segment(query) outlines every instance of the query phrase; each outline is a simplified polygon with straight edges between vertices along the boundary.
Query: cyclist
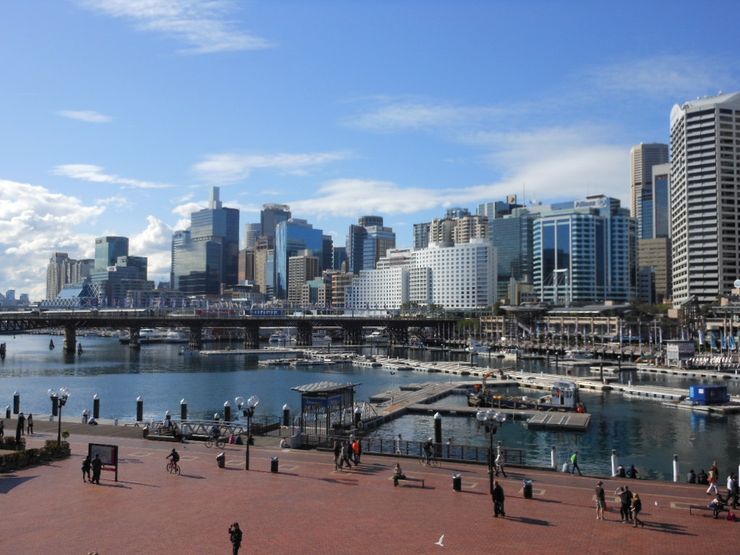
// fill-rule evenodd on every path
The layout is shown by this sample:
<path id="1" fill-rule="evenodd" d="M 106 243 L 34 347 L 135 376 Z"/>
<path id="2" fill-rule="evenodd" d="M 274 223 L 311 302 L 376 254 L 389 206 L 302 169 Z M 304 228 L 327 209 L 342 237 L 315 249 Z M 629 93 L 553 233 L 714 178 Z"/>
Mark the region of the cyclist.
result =
<path id="1" fill-rule="evenodd" d="M 171 452 L 166 458 L 171 460 L 171 464 L 176 468 L 178 467 L 178 462 L 180 458 L 179 454 L 175 448 L 173 448 Z"/>
<path id="2" fill-rule="evenodd" d="M 432 459 L 433 453 L 433 441 L 431 437 L 423 444 L 423 458 L 425 464 L 430 464 Z"/>

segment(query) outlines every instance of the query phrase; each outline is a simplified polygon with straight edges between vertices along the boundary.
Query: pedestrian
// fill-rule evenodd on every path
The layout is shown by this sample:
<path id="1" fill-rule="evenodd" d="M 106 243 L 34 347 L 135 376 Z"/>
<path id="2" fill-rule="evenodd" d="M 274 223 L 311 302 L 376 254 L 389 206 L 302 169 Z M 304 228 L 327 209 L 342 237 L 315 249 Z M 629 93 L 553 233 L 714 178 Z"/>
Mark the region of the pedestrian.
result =
<path id="1" fill-rule="evenodd" d="M 687 483 L 694 484 L 697 482 L 697 477 L 694 470 L 692 469 L 691 468 L 687 476 Z"/>
<path id="2" fill-rule="evenodd" d="M 339 470 L 340 466 L 339 465 L 340 462 L 341 448 L 340 442 L 338 440 L 334 440 L 333 449 L 334 456 L 335 470 Z"/>
<path id="3" fill-rule="evenodd" d="M 4 436 L 4 419 L 0 419 L 0 438 L 3 438 Z"/>
<path id="4" fill-rule="evenodd" d="M 360 464 L 361 456 L 362 452 L 361 443 L 359 438 L 356 438 L 352 444 L 352 450 L 355 464 L 358 465 Z"/>
<path id="5" fill-rule="evenodd" d="M 716 481 L 719 482 L 720 476 L 718 468 L 716 461 L 713 461 L 713 462 L 710 468 L 710 471 L 713 471 Z"/>
<path id="6" fill-rule="evenodd" d="M 711 495 L 711 491 L 716 495 L 718 494 L 717 483 L 717 475 L 713 469 L 710 469 L 708 476 L 708 487 L 706 491 L 707 495 Z"/>
<path id="7" fill-rule="evenodd" d="M 19 418 L 17 421 L 16 432 L 15 437 L 16 445 L 19 445 L 21 441 L 22 429 L 22 424 Z"/>
<path id="8" fill-rule="evenodd" d="M 352 464 L 350 460 L 350 453 L 351 449 L 350 445 L 348 441 L 343 441 L 341 447 L 341 452 L 340 457 L 341 455 L 340 467 L 342 467 L 342 463 L 346 463 L 348 468 L 352 468 Z"/>
<path id="9" fill-rule="evenodd" d="M 620 497 L 620 515 L 622 523 L 629 523 L 631 520 L 631 516 L 632 494 L 627 486 L 623 486 L 614 492 Z"/>
<path id="10" fill-rule="evenodd" d="M 33 418 L 32 413 L 29 413 L 27 420 L 27 430 L 29 435 L 33 435 Z"/>
<path id="11" fill-rule="evenodd" d="M 596 506 L 596 516 L 597 520 L 605 520 L 604 515 L 606 508 L 605 493 L 602 481 L 598 481 L 595 488 Z"/>
<path id="12" fill-rule="evenodd" d="M 91 471 L 91 461 L 89 455 L 84 458 L 81 468 L 82 472 L 83 482 L 84 484 L 88 479 L 92 484 Z"/>
<path id="13" fill-rule="evenodd" d="M 400 455 L 401 453 L 401 449 L 402 435 L 399 433 L 396 440 L 395 441 L 395 454 Z"/>
<path id="14" fill-rule="evenodd" d="M 99 454 L 96 454 L 94 459 L 93 459 L 91 464 L 92 468 L 92 482 L 99 485 L 100 483 L 100 478 L 102 467 L 102 462 L 99 457 Z"/>
<path id="15" fill-rule="evenodd" d="M 705 469 L 701 469 L 697 477 L 697 483 L 704 485 L 708 485 L 708 478 L 707 473 L 703 470 Z"/>
<path id="16" fill-rule="evenodd" d="M 507 476 L 504 469 L 504 459 L 502 451 L 499 450 L 495 460 L 495 475 L 498 476 L 500 472 L 506 479 Z"/>
<path id="17" fill-rule="evenodd" d="M 495 480 L 493 489 L 492 493 L 492 497 L 494 506 L 494 517 L 498 518 L 498 516 L 505 517 L 504 503 L 505 497 L 504 491 L 498 480 Z"/>
<path id="18" fill-rule="evenodd" d="M 241 545 L 242 539 L 242 532 L 237 522 L 234 522 L 229 528 L 229 533 L 230 539 L 232 546 L 232 551 L 233 555 L 237 555 Z"/>
<path id="19" fill-rule="evenodd" d="M 570 458 L 571 464 L 571 473 L 574 474 L 577 469 L 579 476 L 582 476 L 577 460 L 578 460 L 577 455 L 577 451 L 574 451 L 571 456 Z"/>
<path id="20" fill-rule="evenodd" d="M 642 504 L 638 493 L 634 493 L 632 497 L 631 506 L 631 512 L 633 523 L 633 527 L 637 527 L 639 525 L 644 528 L 644 522 L 639 519 L 638 516 L 642 508 Z"/>
<path id="21" fill-rule="evenodd" d="M 734 473 L 730 473 L 727 480 L 726 487 L 727 487 L 726 502 L 729 505 L 731 505 L 732 509 L 736 509 L 737 503 L 737 499 L 738 482 L 736 477 Z"/>
<path id="22" fill-rule="evenodd" d="M 18 423 L 21 433 L 21 435 L 25 435 L 25 425 L 26 419 L 22 411 L 19 415 L 18 418 Z"/>

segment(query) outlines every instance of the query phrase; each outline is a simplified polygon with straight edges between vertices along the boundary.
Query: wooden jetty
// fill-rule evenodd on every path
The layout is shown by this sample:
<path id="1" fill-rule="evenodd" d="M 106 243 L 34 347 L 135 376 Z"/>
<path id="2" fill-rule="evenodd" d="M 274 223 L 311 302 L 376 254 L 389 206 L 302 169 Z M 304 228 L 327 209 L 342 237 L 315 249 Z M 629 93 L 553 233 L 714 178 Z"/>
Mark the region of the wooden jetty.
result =
<path id="1" fill-rule="evenodd" d="M 585 431 L 588 427 L 590 423 L 591 415 L 587 413 L 563 412 L 556 412 L 552 411 L 544 412 L 540 411 L 527 420 L 528 427 L 533 428 L 556 429 L 575 431 Z"/>

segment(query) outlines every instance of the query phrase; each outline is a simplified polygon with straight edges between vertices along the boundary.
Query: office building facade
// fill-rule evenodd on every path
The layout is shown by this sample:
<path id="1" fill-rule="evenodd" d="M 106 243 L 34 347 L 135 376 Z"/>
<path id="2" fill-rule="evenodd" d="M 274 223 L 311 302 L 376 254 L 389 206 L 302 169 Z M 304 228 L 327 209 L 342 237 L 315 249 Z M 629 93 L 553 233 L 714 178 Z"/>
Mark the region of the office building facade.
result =
<path id="1" fill-rule="evenodd" d="M 665 195 L 656 200 L 654 193 L 653 166 L 669 162 L 668 145 L 659 143 L 642 143 L 632 147 L 630 151 L 631 171 L 631 214 L 637 223 L 638 239 L 651 239 L 655 236 L 653 230 L 654 202 L 666 202 Z M 667 193 L 667 189 L 663 194 Z"/>
<path id="2" fill-rule="evenodd" d="M 315 229 L 305 220 L 292 218 L 286 221 L 279 222 L 276 227 L 275 238 L 275 297 L 283 299 L 287 298 L 288 292 L 289 272 L 290 274 L 289 261 L 290 257 L 298 255 L 302 251 L 310 251 L 311 255 L 316 256 L 319 260 L 323 260 L 323 239 L 324 235 L 321 229 Z"/>

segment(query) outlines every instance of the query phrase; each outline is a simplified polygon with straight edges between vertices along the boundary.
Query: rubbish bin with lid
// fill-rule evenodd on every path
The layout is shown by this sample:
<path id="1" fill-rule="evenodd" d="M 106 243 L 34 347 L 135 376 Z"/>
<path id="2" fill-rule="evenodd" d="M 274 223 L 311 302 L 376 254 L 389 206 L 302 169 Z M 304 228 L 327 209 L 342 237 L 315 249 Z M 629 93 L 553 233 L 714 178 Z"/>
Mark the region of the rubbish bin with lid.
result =
<path id="1" fill-rule="evenodd" d="M 225 456 L 224 452 L 220 452 L 216 457 L 217 464 L 219 468 L 225 468 Z"/>
<path id="2" fill-rule="evenodd" d="M 533 497 L 533 493 L 532 480 L 526 479 L 523 482 L 523 495 L 525 499 L 532 499 Z"/>
<path id="3" fill-rule="evenodd" d="M 456 491 L 461 491 L 462 483 L 462 479 L 461 474 L 457 473 L 452 475 L 452 482 L 453 490 Z"/>
<path id="4" fill-rule="evenodd" d="M 278 471 L 279 458 L 277 457 L 273 457 L 272 456 L 270 469 L 272 473 L 277 473 Z"/>

